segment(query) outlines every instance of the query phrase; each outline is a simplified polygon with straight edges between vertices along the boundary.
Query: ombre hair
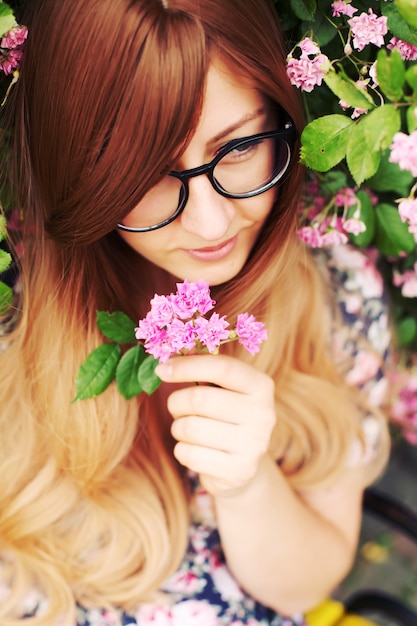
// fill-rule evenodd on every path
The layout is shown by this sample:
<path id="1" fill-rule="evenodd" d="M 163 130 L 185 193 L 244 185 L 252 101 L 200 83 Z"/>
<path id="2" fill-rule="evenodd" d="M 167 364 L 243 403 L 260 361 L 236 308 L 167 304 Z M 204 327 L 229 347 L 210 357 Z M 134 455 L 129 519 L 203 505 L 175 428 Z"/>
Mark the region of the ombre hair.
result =
<path id="1" fill-rule="evenodd" d="M 200 118 L 208 67 L 217 58 L 291 114 L 300 132 L 303 120 L 299 99 L 290 85 L 285 70 L 285 49 L 271 1 L 261 0 L 28 0 L 23 22 L 30 28 L 20 79 L 7 104 L 4 120 L 9 155 L 7 176 L 17 208 L 24 216 L 20 265 L 21 298 L 16 302 L 15 328 L 5 339 L 9 346 L 1 357 L 0 418 L 0 551 L 3 556 L 0 573 L 11 592 L 0 605 L 0 623 L 17 624 L 28 590 L 36 588 L 49 599 L 47 615 L 27 620 L 28 625 L 51 623 L 59 615 L 63 626 L 73 624 L 76 600 L 87 606 L 132 608 L 139 602 L 151 599 L 162 582 L 177 568 L 185 550 L 188 521 L 187 496 L 180 470 L 172 458 L 169 425 L 158 407 L 159 395 L 126 402 L 112 385 L 102 396 L 73 404 L 75 375 L 82 360 L 101 340 L 95 324 L 97 310 L 122 310 L 136 319 L 145 313 L 152 293 L 172 285 L 172 278 L 131 250 L 114 229 L 187 147 Z M 248 309 L 266 323 L 270 336 L 259 356 L 249 357 L 233 344 L 227 350 L 275 377 L 278 419 L 271 449 L 295 489 L 334 482 L 344 469 L 351 444 L 360 436 L 360 415 L 373 410 L 343 382 L 332 361 L 323 317 L 330 299 L 310 257 L 294 236 L 303 174 L 295 152 L 289 173 L 280 187 L 270 215 L 245 267 L 232 281 L 213 290 L 220 310 L 231 318 Z M 383 436 L 379 457 L 367 467 L 370 482 L 383 465 L 386 447 Z"/>

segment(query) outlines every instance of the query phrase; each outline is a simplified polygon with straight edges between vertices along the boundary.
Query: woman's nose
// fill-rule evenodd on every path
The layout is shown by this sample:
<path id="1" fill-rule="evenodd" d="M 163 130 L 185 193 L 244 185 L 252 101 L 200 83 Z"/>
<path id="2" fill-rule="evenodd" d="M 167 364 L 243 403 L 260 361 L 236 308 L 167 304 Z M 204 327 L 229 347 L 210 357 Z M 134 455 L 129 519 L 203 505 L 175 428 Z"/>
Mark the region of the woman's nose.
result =
<path id="1" fill-rule="evenodd" d="M 233 201 L 220 195 L 213 187 L 206 175 L 201 175 L 188 180 L 189 189 L 189 198 L 180 219 L 184 229 L 195 234 L 208 241 L 221 241 L 229 232 L 229 227 L 233 219 L 235 211 Z"/>

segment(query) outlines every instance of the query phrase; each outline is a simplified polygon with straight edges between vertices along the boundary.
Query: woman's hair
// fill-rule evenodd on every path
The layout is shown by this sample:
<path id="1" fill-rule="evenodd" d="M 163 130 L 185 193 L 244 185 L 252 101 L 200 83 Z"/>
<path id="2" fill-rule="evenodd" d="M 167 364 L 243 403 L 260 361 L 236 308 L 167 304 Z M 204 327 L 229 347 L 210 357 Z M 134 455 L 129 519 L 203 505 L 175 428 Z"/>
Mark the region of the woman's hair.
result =
<path id="1" fill-rule="evenodd" d="M 5 116 L 9 182 L 16 205 L 23 215 L 23 253 L 20 260 L 22 294 L 16 328 L 7 338 L 8 348 L 2 357 L 0 399 L 0 545 L 2 574 L 12 590 L 0 605 L 0 623 L 17 624 L 29 589 L 36 587 L 49 598 L 48 614 L 27 624 L 49 624 L 56 615 L 64 615 L 63 626 L 74 623 L 74 598 L 86 606 L 129 607 L 148 598 L 179 564 L 185 548 L 188 521 L 187 500 L 180 473 L 172 458 L 168 423 L 158 415 L 158 396 L 126 402 L 112 385 L 99 398 L 73 403 L 75 374 L 88 353 L 102 341 L 95 324 L 97 310 L 123 310 L 138 320 L 154 292 L 172 286 L 172 279 L 128 248 L 114 228 L 186 148 L 200 117 L 208 66 L 216 57 L 289 112 L 300 130 L 303 122 L 300 104 L 286 77 L 284 45 L 276 21 L 275 8 L 266 0 L 28 0 L 23 19 L 30 29 L 20 79 L 7 104 Z M 331 361 L 323 316 L 327 298 L 310 258 L 293 237 L 303 175 L 295 153 L 289 175 L 277 191 L 277 201 L 243 271 L 229 283 L 213 290 L 220 309 L 231 318 L 247 309 L 267 323 L 269 339 L 259 356 L 250 361 L 276 379 L 278 421 L 273 443 L 274 453 L 295 487 L 315 485 L 336 477 L 344 469 L 349 446 L 359 435 L 360 401 L 347 390 Z M 229 353 L 249 358 L 234 346 Z"/>

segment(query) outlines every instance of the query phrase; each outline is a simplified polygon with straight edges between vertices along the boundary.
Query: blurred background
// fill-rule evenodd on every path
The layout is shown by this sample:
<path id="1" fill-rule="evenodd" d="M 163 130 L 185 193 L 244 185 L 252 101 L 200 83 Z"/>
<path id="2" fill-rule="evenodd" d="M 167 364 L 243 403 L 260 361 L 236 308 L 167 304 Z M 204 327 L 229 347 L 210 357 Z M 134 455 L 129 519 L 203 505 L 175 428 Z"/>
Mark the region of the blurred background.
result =
<path id="1" fill-rule="evenodd" d="M 382 590 L 397 596 L 409 604 L 417 611 L 417 543 L 398 531 L 390 524 L 386 524 L 378 517 L 365 511 L 361 536 L 355 564 L 350 574 L 336 592 L 334 597 L 344 600 L 357 590 L 372 589 Z M 417 446 L 409 443 L 403 439 L 394 440 L 390 462 L 384 474 L 372 488 L 379 493 L 394 498 L 414 512 L 417 521 Z M 386 626 L 397 625 L 397 622 L 378 616 L 378 620 L 373 616 L 377 623 Z"/>

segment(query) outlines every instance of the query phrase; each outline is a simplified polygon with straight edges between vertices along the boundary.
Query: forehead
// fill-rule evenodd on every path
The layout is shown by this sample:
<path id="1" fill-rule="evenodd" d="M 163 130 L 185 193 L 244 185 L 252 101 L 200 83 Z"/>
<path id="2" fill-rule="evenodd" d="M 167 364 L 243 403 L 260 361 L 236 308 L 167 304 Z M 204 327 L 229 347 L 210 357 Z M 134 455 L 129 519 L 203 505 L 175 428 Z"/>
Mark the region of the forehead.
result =
<path id="1" fill-rule="evenodd" d="M 230 127 L 235 123 L 239 123 L 245 120 L 250 124 L 251 118 L 257 118 L 266 108 L 266 99 L 257 88 L 246 79 L 222 63 L 218 61 L 210 65 L 207 76 L 202 111 L 193 139 L 194 140 L 208 141 L 213 139 L 217 134 Z"/>

